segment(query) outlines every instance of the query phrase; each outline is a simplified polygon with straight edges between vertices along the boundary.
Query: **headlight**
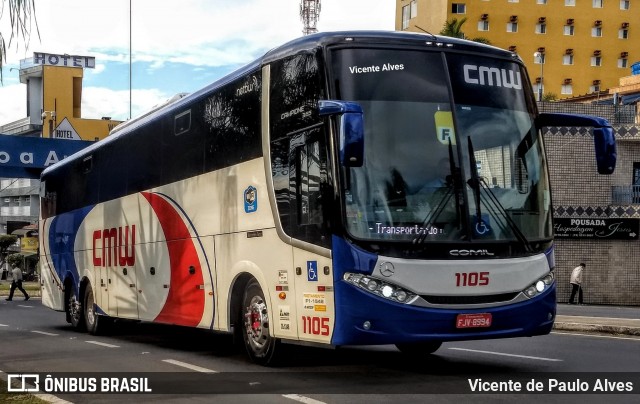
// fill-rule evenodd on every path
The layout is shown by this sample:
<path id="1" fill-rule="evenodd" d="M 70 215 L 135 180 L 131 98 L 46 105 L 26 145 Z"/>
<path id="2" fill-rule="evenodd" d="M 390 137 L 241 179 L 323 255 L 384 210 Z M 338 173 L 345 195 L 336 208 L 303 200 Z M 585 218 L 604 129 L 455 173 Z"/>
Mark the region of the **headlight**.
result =
<path id="1" fill-rule="evenodd" d="M 350 273 L 344 273 L 343 280 L 359 288 L 383 298 L 400 303 L 410 303 L 416 296 L 416 295 L 398 286 L 367 275 Z"/>
<path id="2" fill-rule="evenodd" d="M 554 282 L 554 272 L 552 271 L 547 274 L 539 279 L 523 291 L 527 297 L 532 298 L 548 289 Z"/>

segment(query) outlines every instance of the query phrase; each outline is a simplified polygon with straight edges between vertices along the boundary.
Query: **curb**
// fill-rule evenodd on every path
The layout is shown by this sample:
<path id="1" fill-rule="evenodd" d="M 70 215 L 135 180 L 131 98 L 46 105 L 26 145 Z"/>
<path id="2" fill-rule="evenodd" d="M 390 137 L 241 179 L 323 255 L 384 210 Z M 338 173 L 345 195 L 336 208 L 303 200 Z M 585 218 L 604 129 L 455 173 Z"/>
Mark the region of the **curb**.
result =
<path id="1" fill-rule="evenodd" d="M 636 327 L 617 325 L 610 325 L 570 322 L 555 322 L 553 330 L 558 331 L 572 331 L 592 333 L 598 333 L 616 335 L 640 336 L 640 327 Z"/>

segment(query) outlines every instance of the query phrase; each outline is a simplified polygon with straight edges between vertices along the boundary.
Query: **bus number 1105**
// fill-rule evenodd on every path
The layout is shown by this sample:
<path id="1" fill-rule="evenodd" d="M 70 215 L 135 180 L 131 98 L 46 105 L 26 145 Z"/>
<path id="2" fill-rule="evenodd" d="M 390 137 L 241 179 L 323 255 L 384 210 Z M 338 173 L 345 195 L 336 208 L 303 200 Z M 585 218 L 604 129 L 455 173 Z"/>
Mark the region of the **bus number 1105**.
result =
<path id="1" fill-rule="evenodd" d="M 489 272 L 471 272 L 467 273 L 455 273 L 456 281 L 456 287 L 479 286 L 485 286 L 489 284 Z"/>

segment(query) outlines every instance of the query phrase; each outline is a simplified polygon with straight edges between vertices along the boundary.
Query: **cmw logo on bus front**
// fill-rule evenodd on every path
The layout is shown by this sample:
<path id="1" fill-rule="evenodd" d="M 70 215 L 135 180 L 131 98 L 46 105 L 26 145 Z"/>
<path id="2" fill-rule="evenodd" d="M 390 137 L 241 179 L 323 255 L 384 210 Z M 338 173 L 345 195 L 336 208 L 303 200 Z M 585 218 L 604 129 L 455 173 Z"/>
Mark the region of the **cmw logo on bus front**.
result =
<path id="1" fill-rule="evenodd" d="M 508 88 L 513 88 L 518 90 L 522 89 L 522 84 L 520 72 L 504 69 L 499 69 L 495 67 L 480 66 L 467 64 L 463 66 L 464 74 L 464 79 L 466 83 L 487 86 L 503 87 Z"/>

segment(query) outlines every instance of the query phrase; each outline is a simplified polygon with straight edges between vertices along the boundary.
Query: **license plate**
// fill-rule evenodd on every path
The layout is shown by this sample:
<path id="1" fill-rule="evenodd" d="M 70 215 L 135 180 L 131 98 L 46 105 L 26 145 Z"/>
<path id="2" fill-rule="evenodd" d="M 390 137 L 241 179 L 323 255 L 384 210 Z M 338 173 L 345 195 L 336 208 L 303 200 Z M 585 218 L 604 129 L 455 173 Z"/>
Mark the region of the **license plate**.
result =
<path id="1" fill-rule="evenodd" d="M 483 328 L 490 327 L 492 322 L 492 313 L 477 313 L 475 314 L 458 314 L 456 321 L 456 328 Z"/>

